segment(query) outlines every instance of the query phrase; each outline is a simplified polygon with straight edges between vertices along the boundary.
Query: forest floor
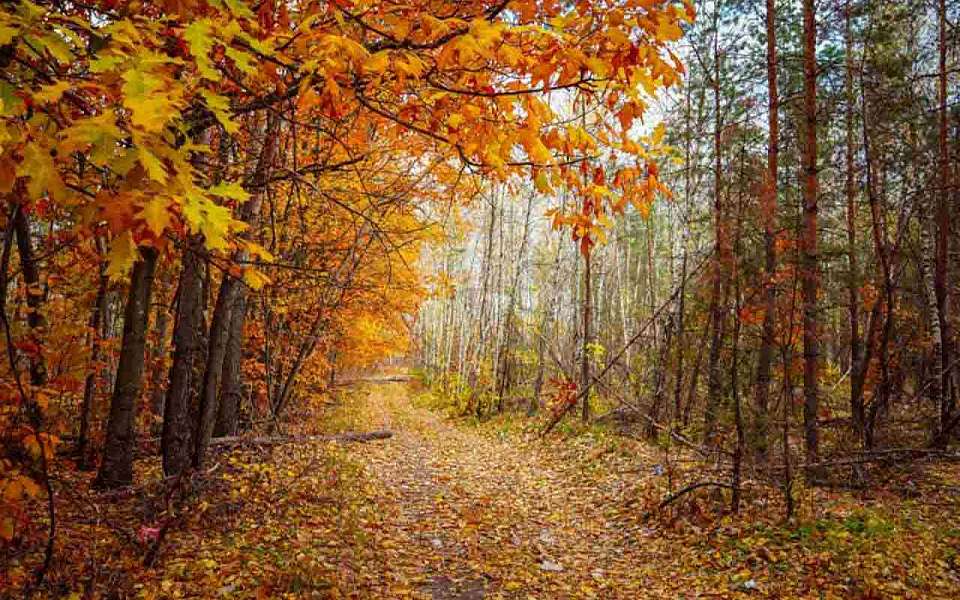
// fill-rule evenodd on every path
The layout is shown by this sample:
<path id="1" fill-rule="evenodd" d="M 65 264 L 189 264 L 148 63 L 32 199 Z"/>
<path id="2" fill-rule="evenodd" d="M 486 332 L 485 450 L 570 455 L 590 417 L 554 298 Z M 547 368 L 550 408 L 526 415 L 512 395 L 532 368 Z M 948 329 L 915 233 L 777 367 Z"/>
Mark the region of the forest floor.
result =
<path id="1" fill-rule="evenodd" d="M 960 590 L 960 467 L 935 463 L 892 476 L 887 484 L 866 493 L 798 488 L 799 516 L 785 525 L 775 489 L 747 488 L 740 516 L 724 514 L 725 500 L 708 490 L 698 490 L 661 512 L 653 510 L 669 491 L 696 479 L 713 479 L 701 461 L 668 461 L 654 446 L 594 429 L 562 433 L 540 441 L 527 419 L 504 417 L 476 425 L 445 417 L 429 408 L 430 396 L 403 382 L 366 382 L 345 391 L 322 419 L 327 432 L 390 429 L 394 437 L 368 443 L 304 443 L 222 450 L 209 471 L 202 494 L 169 522 L 142 497 L 95 496 L 83 504 L 67 494 L 71 485 L 84 490 L 84 481 L 66 482 L 61 493 L 61 528 L 48 591 L 83 596 L 166 598 L 203 597 L 429 598 L 434 599 L 527 598 L 700 598 L 704 597 L 955 598 Z M 152 459 L 141 465 L 140 478 L 157 477 Z M 159 547 L 155 542 L 157 522 L 167 522 Z"/>

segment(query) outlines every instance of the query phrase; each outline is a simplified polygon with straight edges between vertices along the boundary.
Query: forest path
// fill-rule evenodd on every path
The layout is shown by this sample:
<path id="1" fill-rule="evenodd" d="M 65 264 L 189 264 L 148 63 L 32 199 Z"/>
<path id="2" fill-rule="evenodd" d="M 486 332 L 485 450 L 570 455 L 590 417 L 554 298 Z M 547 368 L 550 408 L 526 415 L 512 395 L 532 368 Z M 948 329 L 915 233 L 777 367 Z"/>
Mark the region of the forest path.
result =
<path id="1" fill-rule="evenodd" d="M 439 599 L 599 597 L 677 597 L 677 582 L 657 557 L 667 557 L 670 551 L 656 542 L 654 530 L 621 521 L 611 508 L 626 491 L 621 481 L 612 487 L 600 485 L 581 464 L 574 469 L 546 445 L 515 433 L 491 432 L 446 420 L 433 411 L 414 405 L 408 384 L 378 382 L 361 384 L 352 408 L 368 428 L 394 430 L 394 437 L 384 442 L 351 446 L 348 452 L 361 466 L 363 479 L 369 483 L 367 494 L 380 520 L 372 526 L 376 558 L 364 565 L 355 583 L 375 597 L 414 597 Z"/>

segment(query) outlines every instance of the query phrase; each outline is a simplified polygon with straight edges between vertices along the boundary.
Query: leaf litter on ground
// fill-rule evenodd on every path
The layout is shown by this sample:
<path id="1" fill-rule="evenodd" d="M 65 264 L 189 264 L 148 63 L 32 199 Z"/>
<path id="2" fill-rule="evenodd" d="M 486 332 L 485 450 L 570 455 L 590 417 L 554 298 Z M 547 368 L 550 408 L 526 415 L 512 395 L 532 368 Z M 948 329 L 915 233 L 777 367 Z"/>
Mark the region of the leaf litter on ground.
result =
<path id="1" fill-rule="evenodd" d="M 954 598 L 960 588 L 960 501 L 956 492 L 960 471 L 955 464 L 932 464 L 919 479 L 923 488 L 905 497 L 895 481 L 865 494 L 809 488 L 797 490 L 801 512 L 794 523 L 781 523 L 778 491 L 748 488 L 744 510 L 737 517 L 723 513 L 724 502 L 701 490 L 652 517 L 647 516 L 665 495 L 708 466 L 688 459 L 665 475 L 663 452 L 648 444 L 591 430 L 541 440 L 502 419 L 471 426 L 443 416 L 415 402 L 408 384 L 388 382 L 363 385 L 347 393 L 320 420 L 328 433 L 390 429 L 391 439 L 363 444 L 301 443 L 220 450 L 199 500 L 181 507 L 182 517 L 163 539 L 152 567 L 142 561 L 165 508 L 152 505 L 146 487 L 121 498 L 106 496 L 83 500 L 87 482 L 67 468 L 59 491 L 63 522 L 52 576 L 66 596 L 162 598 L 212 597 L 293 598 L 696 598 L 701 597 Z M 139 481 L 159 481 L 158 467 L 146 458 L 139 463 Z M 4 575 L 6 584 L 22 583 L 30 571 L 26 560 Z"/>

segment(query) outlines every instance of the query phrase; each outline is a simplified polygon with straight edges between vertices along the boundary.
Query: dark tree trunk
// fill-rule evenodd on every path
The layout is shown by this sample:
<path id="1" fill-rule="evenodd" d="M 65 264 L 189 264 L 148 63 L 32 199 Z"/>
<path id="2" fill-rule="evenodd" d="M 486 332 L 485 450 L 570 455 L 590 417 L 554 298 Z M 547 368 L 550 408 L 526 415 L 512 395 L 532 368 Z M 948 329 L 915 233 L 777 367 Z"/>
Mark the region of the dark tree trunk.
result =
<path id="1" fill-rule="evenodd" d="M 768 148 L 766 182 L 763 191 L 761 208 L 764 228 L 764 242 L 765 258 L 763 278 L 764 304 L 764 315 L 758 359 L 755 400 L 755 413 L 752 442 L 757 453 L 761 458 L 766 458 L 768 441 L 768 410 L 776 305 L 776 287 L 774 279 L 776 270 L 776 238 L 778 196 L 779 108 L 777 73 L 776 18 L 776 0 L 766 0 L 767 57 L 768 111 L 769 144 Z"/>
<path id="2" fill-rule="evenodd" d="M 728 269 L 730 262 L 722 193 L 722 148 L 721 137 L 723 128 L 720 99 L 721 58 L 719 48 L 719 7 L 714 10 L 714 27 L 713 50 L 714 69 L 712 86 L 714 99 L 714 129 L 713 133 L 714 151 L 714 209 L 715 247 L 714 268 L 710 304 L 712 339 L 711 337 L 708 368 L 708 393 L 707 404 L 704 415 L 704 440 L 708 442 L 712 441 L 722 399 L 721 351 L 726 329 L 726 282 Z"/>
<path id="3" fill-rule="evenodd" d="M 135 416 L 143 385 L 146 337 L 153 280 L 158 254 L 156 249 L 149 247 L 140 247 L 141 258 L 134 264 L 124 315 L 123 335 L 115 385 L 111 402 L 102 461 L 94 486 L 100 488 L 113 488 L 131 484 L 133 476 L 133 455 L 135 439 Z"/>
<path id="4" fill-rule="evenodd" d="M 207 358 L 200 397 L 198 417 L 194 447 L 193 463 L 197 468 L 202 465 L 208 444 L 213 432 L 218 411 L 219 397 L 233 308 L 243 282 L 226 272 L 221 282 L 210 325 Z M 277 145 L 278 121 L 271 115 L 264 130 L 264 138 L 254 171 L 248 179 L 248 184 L 253 190 L 250 197 L 242 207 L 241 220 L 249 225 L 259 217 L 268 173 L 274 161 Z M 243 261 L 246 253 L 240 250 L 234 257 L 236 262 Z"/>
<path id="5" fill-rule="evenodd" d="M 672 418 L 675 427 L 680 424 L 682 416 L 682 398 L 683 382 L 684 354 L 685 310 L 685 302 L 688 256 L 686 242 L 685 240 L 681 264 L 681 276 L 678 295 L 676 316 L 677 330 L 675 376 L 673 395 L 674 405 Z"/>
<path id="6" fill-rule="evenodd" d="M 173 338 L 173 354 L 164 406 L 162 440 L 163 469 L 167 476 L 178 474 L 190 466 L 192 431 L 192 415 L 204 363 L 203 316 L 203 286 L 204 268 L 202 256 L 203 240 L 201 235 L 194 235 L 188 240 L 186 250 L 183 254 Z"/>
<path id="7" fill-rule="evenodd" d="M 232 314 L 223 368 L 221 397 L 214 432 L 217 437 L 235 435 L 237 431 L 240 401 L 242 394 L 242 381 L 243 331 L 246 314 L 247 296 L 245 289 L 240 289 Z M 331 378 L 335 372 L 331 365 Z"/>
<path id="8" fill-rule="evenodd" d="M 154 434 L 159 432 L 158 424 L 162 424 L 166 391 L 166 386 L 164 380 L 164 356 L 169 347 L 166 334 L 169 320 L 169 307 L 160 299 L 155 308 L 156 315 L 154 323 L 154 328 L 156 340 L 150 349 L 150 364 L 152 369 L 150 396 L 150 407 L 154 420 L 151 428 Z M 159 282 L 157 296 L 165 295 L 171 284 L 171 274 L 167 273 Z"/>
<path id="9" fill-rule="evenodd" d="M 857 185 L 855 177 L 855 163 L 854 120 L 856 100 L 854 93 L 854 78 L 853 39 L 851 27 L 852 9 L 848 4 L 845 11 L 845 95 L 846 99 L 845 120 L 845 157 L 846 177 L 845 184 L 847 239 L 847 248 L 849 271 L 847 282 L 850 338 L 850 373 L 851 385 L 850 406 L 853 431 L 858 440 L 863 438 L 863 423 L 861 373 L 863 369 L 860 326 L 859 271 L 857 252 L 856 224 L 857 212 Z"/>
<path id="10" fill-rule="evenodd" d="M 200 398 L 198 418 L 194 448 L 193 464 L 197 467 L 202 465 L 207 446 L 212 435 L 218 410 L 219 393 L 222 379 L 224 362 L 227 352 L 227 345 L 234 301 L 237 295 L 238 287 L 243 284 L 228 274 L 224 274 L 214 309 L 209 332 L 208 349 Z"/>
<path id="11" fill-rule="evenodd" d="M 802 195 L 803 199 L 803 220 L 801 269 L 803 309 L 804 383 L 804 432 L 806 460 L 809 465 L 818 461 L 818 427 L 817 423 L 819 396 L 819 348 L 817 302 L 819 283 L 818 250 L 818 183 L 817 160 L 817 109 L 816 18 L 814 0 L 803 0 L 803 62 L 804 78 L 803 111 L 804 120 L 802 153 L 803 175 Z"/>
<path id="12" fill-rule="evenodd" d="M 46 369 L 42 351 L 42 331 L 45 326 L 45 321 L 40 311 L 44 294 L 40 281 L 39 265 L 33 250 L 31 237 L 29 220 L 23 205 L 20 205 L 14 213 L 14 227 L 22 274 L 26 290 L 26 302 L 28 309 L 27 322 L 31 332 L 31 340 L 36 348 L 29 355 L 31 385 L 43 385 L 46 380 Z"/>
<path id="13" fill-rule="evenodd" d="M 97 294 L 89 322 L 90 332 L 90 369 L 85 379 L 84 390 L 80 412 L 80 427 L 77 445 L 78 467 L 85 470 L 90 466 L 89 455 L 89 446 L 93 401 L 96 391 L 96 382 L 98 375 L 97 363 L 101 360 L 102 341 L 101 332 L 106 310 L 107 290 L 109 279 L 105 273 L 105 265 L 101 265 L 101 273 L 98 280 Z"/>

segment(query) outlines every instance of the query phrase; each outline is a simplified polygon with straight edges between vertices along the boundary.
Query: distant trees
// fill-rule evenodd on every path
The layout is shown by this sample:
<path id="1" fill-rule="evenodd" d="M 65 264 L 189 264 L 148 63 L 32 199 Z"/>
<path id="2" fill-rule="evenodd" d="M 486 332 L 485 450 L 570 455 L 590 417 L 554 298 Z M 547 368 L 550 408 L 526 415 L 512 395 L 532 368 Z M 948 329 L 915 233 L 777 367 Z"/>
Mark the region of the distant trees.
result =
<path id="1" fill-rule="evenodd" d="M 450 243 L 446 260 L 435 260 L 435 267 L 453 286 L 427 303 L 416 328 L 421 340 L 440 340 L 446 348 L 471 347 L 442 363 L 423 361 L 429 379 L 473 396 L 494 395 L 494 405 L 548 404 L 560 411 L 592 381 L 597 419 L 640 420 L 649 432 L 675 431 L 732 454 L 738 450 L 741 424 L 745 424 L 746 453 L 782 477 L 782 460 L 798 462 L 814 480 L 835 475 L 819 468 L 839 456 L 869 457 L 877 450 L 947 444 L 960 428 L 956 359 L 957 262 L 958 157 L 950 142 L 959 125 L 957 9 L 948 3 L 847 1 L 829 3 L 768 1 L 763 12 L 737 2 L 700 2 L 698 20 L 687 29 L 680 51 L 687 66 L 684 89 L 666 94 L 662 107 L 669 157 L 656 175 L 673 194 L 634 208 L 607 224 L 605 238 L 590 246 L 591 307 L 587 315 L 584 286 L 562 285 L 584 278 L 585 261 L 575 261 L 563 238 L 534 217 L 530 242 L 533 261 L 522 266 L 516 354 L 531 356 L 506 388 L 456 378 L 461 362 L 483 354 L 457 328 L 441 327 L 433 315 L 478 316 L 468 307 L 496 301 L 500 287 L 477 287 L 469 262 L 487 238 L 481 230 Z M 564 198 L 540 188 L 535 205 L 552 216 Z M 598 383 L 584 375 L 584 363 L 603 375 Z M 663 390 L 670 390 L 669 415 L 661 410 Z M 503 223 L 507 237 L 520 225 Z"/>

